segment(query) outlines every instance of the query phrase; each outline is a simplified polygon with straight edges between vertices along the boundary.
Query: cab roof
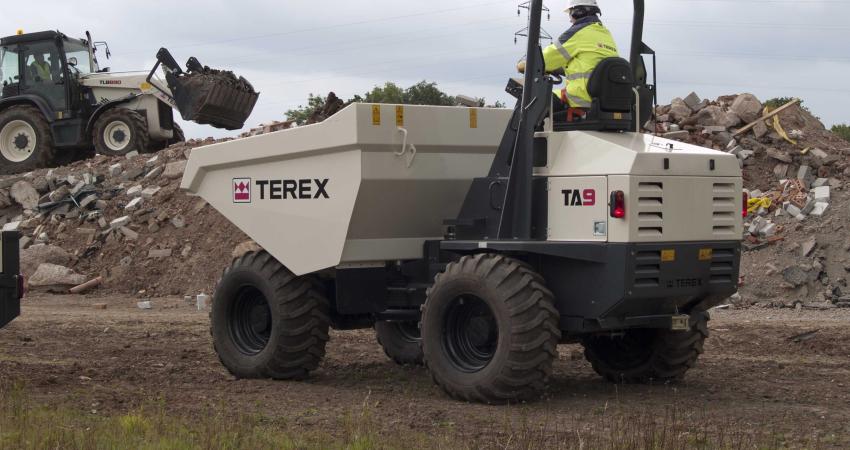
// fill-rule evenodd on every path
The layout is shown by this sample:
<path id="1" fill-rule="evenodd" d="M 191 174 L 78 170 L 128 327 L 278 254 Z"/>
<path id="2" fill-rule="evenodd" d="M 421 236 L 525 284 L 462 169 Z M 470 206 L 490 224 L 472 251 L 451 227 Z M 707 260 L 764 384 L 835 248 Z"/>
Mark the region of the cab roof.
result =
<path id="1" fill-rule="evenodd" d="M 58 31 L 42 31 L 40 32 L 28 33 L 19 35 L 15 35 L 4 37 L 0 40 L 0 45 L 4 46 L 30 42 L 50 40 L 54 40 L 58 38 L 67 39 L 66 35 Z"/>

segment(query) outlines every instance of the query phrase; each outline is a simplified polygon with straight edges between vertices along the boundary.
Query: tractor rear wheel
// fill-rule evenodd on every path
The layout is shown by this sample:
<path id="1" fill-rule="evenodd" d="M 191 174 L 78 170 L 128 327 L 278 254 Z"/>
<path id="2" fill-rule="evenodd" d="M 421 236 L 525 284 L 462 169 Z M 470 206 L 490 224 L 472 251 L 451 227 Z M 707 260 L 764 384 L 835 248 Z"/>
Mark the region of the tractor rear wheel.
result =
<path id="1" fill-rule="evenodd" d="M 387 356 L 400 365 L 423 365 L 423 355 L 421 347 L 421 334 L 417 322 L 394 322 L 380 321 L 375 324 L 376 335 L 378 342 L 384 350 Z"/>
<path id="2" fill-rule="evenodd" d="M 425 363 L 434 380 L 448 395 L 459 400 L 489 403 L 505 403 L 531 400 L 539 397 L 545 390 L 557 352 L 556 348 L 560 338 L 559 315 L 553 304 L 553 295 L 546 287 L 543 278 L 522 262 L 498 254 L 479 254 L 464 257 L 446 267 L 445 272 L 437 275 L 434 285 L 429 289 L 422 317 L 422 341 Z"/>
<path id="3" fill-rule="evenodd" d="M 694 367 L 699 356 L 703 351 L 703 343 L 709 334 L 707 325 L 708 315 L 704 313 L 698 313 L 698 318 L 693 328 L 686 331 L 678 331 L 654 329 L 640 329 L 628 330 L 617 336 L 593 336 L 583 339 L 586 359 L 590 362 L 597 373 L 614 383 L 666 383 L 680 380 L 690 368 Z"/>
<path id="4" fill-rule="evenodd" d="M 103 113 L 95 122 L 93 139 L 96 151 L 101 154 L 111 156 L 121 156 L 133 151 L 144 152 L 149 148 L 150 138 L 145 118 L 138 112 L 124 108 L 117 107 Z"/>
<path id="5" fill-rule="evenodd" d="M 39 109 L 29 105 L 14 105 L 0 112 L 0 166 L 0 172 L 5 173 L 17 173 L 49 165 L 53 160 L 54 155 L 53 138 L 49 125 Z"/>
<path id="6" fill-rule="evenodd" d="M 329 302 L 311 278 L 296 276 L 265 251 L 247 253 L 234 261 L 225 271 L 215 290 L 210 318 L 214 347 L 223 365 L 237 378 L 304 379 L 318 367 L 325 353 L 325 345 L 329 338 Z"/>

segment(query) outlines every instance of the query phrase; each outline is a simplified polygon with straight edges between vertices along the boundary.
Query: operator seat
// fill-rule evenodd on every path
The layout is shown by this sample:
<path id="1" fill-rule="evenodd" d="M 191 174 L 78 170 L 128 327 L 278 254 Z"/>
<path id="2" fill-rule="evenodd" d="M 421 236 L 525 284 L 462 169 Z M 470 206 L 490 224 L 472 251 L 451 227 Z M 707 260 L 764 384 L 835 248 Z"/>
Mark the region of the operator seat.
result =
<path id="1" fill-rule="evenodd" d="M 554 130 L 559 131 L 582 130 L 605 131 L 625 131 L 633 129 L 633 116 L 635 109 L 636 98 L 633 90 L 634 84 L 632 69 L 628 61 L 620 57 L 605 58 L 598 64 L 591 74 L 588 84 L 588 92 L 592 98 L 591 107 L 587 110 L 575 108 L 568 108 L 564 111 L 555 114 Z"/>

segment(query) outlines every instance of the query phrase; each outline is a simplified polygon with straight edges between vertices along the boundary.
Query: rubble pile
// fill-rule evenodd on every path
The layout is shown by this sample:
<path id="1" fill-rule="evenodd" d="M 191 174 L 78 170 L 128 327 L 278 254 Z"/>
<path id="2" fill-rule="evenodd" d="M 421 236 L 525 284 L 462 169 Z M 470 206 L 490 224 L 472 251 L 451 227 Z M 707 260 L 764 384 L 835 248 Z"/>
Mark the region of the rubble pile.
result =
<path id="1" fill-rule="evenodd" d="M 139 155 L 134 153 L 124 157 L 99 156 L 67 166 L 0 178 L 0 222 L 5 230 L 21 231 L 21 264 L 30 288 L 64 292 L 78 285 L 107 292 L 137 293 L 143 296 L 196 294 L 202 292 L 210 292 L 220 272 L 230 260 L 232 248 L 248 238 L 200 199 L 179 191 L 179 185 L 190 153 L 216 141 L 211 138 L 174 145 L 155 154 Z"/>
<path id="2" fill-rule="evenodd" d="M 671 104 L 657 107 L 656 133 L 664 137 L 720 150 L 736 155 L 743 170 L 745 192 L 749 195 L 748 216 L 745 223 L 740 293 L 731 299 L 739 306 L 752 305 L 825 309 L 850 306 L 850 287 L 846 284 L 850 274 L 850 241 L 847 237 L 850 221 L 847 211 L 850 204 L 845 185 L 850 178 L 850 144 L 829 132 L 821 122 L 795 100 L 789 101 L 777 115 L 768 116 L 778 108 L 767 108 L 752 94 L 723 96 L 713 101 L 702 99 L 695 92 L 686 97 L 674 99 Z"/>

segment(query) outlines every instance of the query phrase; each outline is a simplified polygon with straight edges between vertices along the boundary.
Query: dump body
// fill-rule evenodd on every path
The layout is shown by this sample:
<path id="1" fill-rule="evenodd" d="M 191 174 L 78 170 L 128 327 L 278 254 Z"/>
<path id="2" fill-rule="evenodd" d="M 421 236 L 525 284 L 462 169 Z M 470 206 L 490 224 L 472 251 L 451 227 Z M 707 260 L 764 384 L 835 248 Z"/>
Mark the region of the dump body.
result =
<path id="1" fill-rule="evenodd" d="M 416 106 L 353 104 L 322 123 L 208 146 L 193 152 L 181 186 L 203 198 L 297 275 L 339 266 L 360 267 L 422 258 L 425 241 L 444 239 L 444 220 L 457 217 L 474 178 L 485 177 L 510 117 L 511 110 Z M 550 201 L 539 202 L 548 208 L 546 241 L 634 243 L 738 241 L 742 226 L 737 205 L 741 205 L 740 170 L 733 155 L 646 135 L 629 133 L 570 132 L 537 134 L 548 141 L 546 161 L 535 169 L 535 177 L 548 180 Z M 563 192 L 570 189 L 585 190 L 594 185 L 599 200 L 590 208 L 564 208 Z M 608 193 L 614 188 L 626 191 L 630 216 L 616 221 L 608 217 Z M 605 221 L 605 233 L 594 232 L 597 221 Z"/>
<path id="2" fill-rule="evenodd" d="M 304 274 L 344 264 L 365 264 L 422 258 L 424 241 L 443 238 L 443 220 L 457 216 L 473 178 L 486 175 L 512 111 L 500 109 L 354 104 L 321 123 L 208 146 L 192 153 L 181 187 L 199 195 L 296 274 Z"/>

